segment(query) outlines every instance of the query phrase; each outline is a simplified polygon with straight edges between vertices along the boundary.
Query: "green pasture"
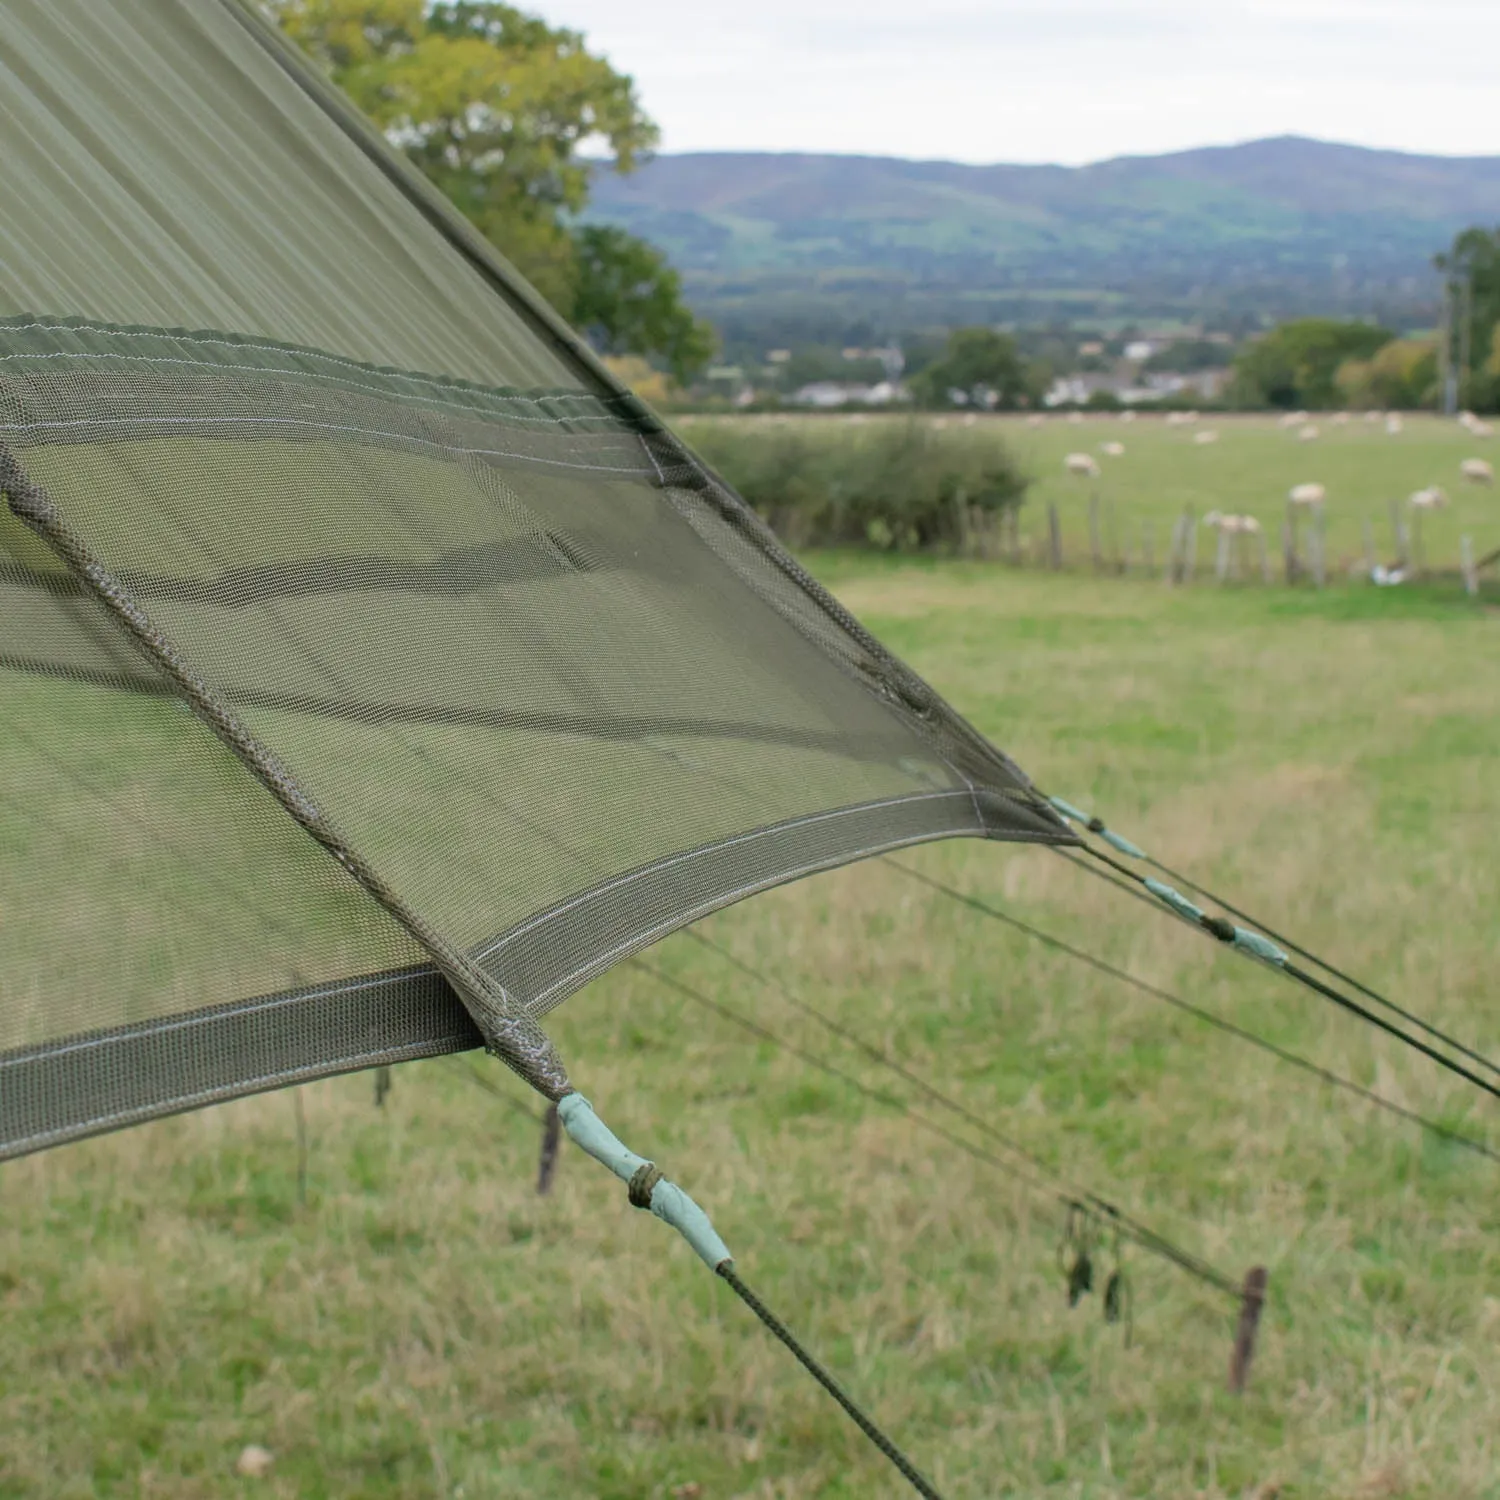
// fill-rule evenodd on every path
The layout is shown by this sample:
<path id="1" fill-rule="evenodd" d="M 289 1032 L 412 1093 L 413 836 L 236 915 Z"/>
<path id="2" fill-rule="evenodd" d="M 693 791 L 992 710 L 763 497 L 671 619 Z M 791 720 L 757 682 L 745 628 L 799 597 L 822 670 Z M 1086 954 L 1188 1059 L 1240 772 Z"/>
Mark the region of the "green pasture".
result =
<path id="1" fill-rule="evenodd" d="M 1450 506 L 1420 518 L 1421 540 L 1429 568 L 1457 573 L 1461 535 L 1470 534 L 1477 558 L 1500 546 L 1500 489 L 1465 482 L 1458 467 L 1465 458 L 1483 458 L 1500 468 L 1496 439 L 1475 438 L 1453 420 L 1423 414 L 1403 416 L 1397 435 L 1361 414 L 1312 413 L 1317 438 L 1305 441 L 1273 415 L 1204 414 L 1195 423 L 1175 425 L 1159 414 L 1067 416 L 1049 413 L 1038 427 L 1019 416 L 926 418 L 965 447 L 998 439 L 1008 445 L 1032 481 L 1019 521 L 1030 559 L 1043 558 L 1049 503 L 1058 507 L 1068 565 L 1090 567 L 1088 512 L 1092 496 L 1099 500 L 1101 544 L 1107 558 L 1141 570 L 1147 550 L 1163 566 L 1174 523 L 1186 509 L 1200 519 L 1212 511 L 1253 516 L 1261 523 L 1278 582 L 1281 578 L 1280 540 L 1290 487 L 1307 482 L 1325 485 L 1328 572 L 1342 574 L 1363 566 L 1367 524 L 1379 562 L 1395 561 L 1391 506 L 1411 525 L 1410 494 L 1436 484 L 1446 492 Z M 680 424 L 690 438 L 706 426 L 760 421 L 768 434 L 789 424 L 817 425 L 830 439 L 898 417 L 836 416 L 691 419 Z M 1097 481 L 1067 474 L 1063 460 L 1071 453 L 1091 454 L 1102 470 Z M 1211 580 L 1215 542 L 1199 528 L 1198 577 Z M 1258 554 L 1245 552 L 1249 575 L 1259 578 Z M 1109 442 L 1124 446 L 1118 457 L 1102 451 Z M 1212 444 L 1195 441 L 1205 431 L 1217 435 Z"/>
<path id="2" fill-rule="evenodd" d="M 1500 1167 L 1381 1114 L 931 892 L 878 860 L 785 888 L 708 919 L 699 929 L 890 1052 L 1056 1167 L 1237 1278 L 1257 1262 L 1271 1271 L 1261 1351 L 1243 1398 L 1224 1392 L 1235 1310 L 1225 1298 L 1137 1250 L 1126 1250 L 1134 1336 L 1103 1322 L 1097 1294 L 1070 1311 L 1057 1263 L 1060 1204 L 629 965 L 596 982 L 548 1019 L 576 1080 L 625 1140 L 656 1158 L 711 1211 L 748 1281 L 799 1330 L 952 1497 L 1495 1497 L 1500 1486 Z M 645 1500 L 863 1500 L 906 1493 L 866 1443 L 690 1252 L 594 1164 L 566 1149 L 551 1197 L 536 1195 L 536 1106 L 497 1063 L 467 1059 L 403 1067 L 382 1110 L 362 1074 L 156 1123 L 0 1167 L 0 1497 L 202 1499 L 215 1496 Z M 813 559 L 835 592 L 1036 778 L 1493 1053 L 1498 1052 L 1500 655 L 1493 611 L 1447 582 L 1388 590 L 1176 589 L 1138 578 L 1053 577 L 987 563 L 840 553 Z M 1500 1142 L 1485 1100 L 1280 979 L 1140 906 L 1045 851 L 953 842 L 903 859 L 1447 1124 Z M 1411 421 L 1400 439 L 1353 424 L 1305 445 L 1247 418 L 1207 448 L 1156 422 L 997 423 L 1039 475 L 1027 510 L 1068 495 L 1061 455 L 1117 438 L 1127 453 L 1105 464 L 1106 495 L 1164 524 L 1185 505 L 1251 510 L 1271 521 L 1290 482 L 1328 484 L 1331 537 L 1357 547 L 1357 516 L 1426 483 L 1444 483 L 1456 502 L 1441 522 L 1494 546 L 1493 493 L 1460 490 L 1455 466 L 1472 447 L 1448 428 Z M 688 938 L 674 936 L 646 961 L 874 1088 L 911 1091 Z M 237 1477 L 234 1459 L 251 1442 L 276 1454 L 264 1478 Z M 0 800 L 0 850 L 22 813 Z M 299 1193 L 298 1116 L 307 1140 L 305 1197 Z"/>

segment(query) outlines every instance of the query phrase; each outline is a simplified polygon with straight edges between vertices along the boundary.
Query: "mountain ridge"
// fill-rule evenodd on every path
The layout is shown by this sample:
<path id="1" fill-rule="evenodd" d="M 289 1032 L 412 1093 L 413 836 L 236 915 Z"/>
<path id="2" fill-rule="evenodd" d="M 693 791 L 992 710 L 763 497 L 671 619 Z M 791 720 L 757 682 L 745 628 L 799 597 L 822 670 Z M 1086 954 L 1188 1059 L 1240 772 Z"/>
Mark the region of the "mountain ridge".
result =
<path id="1" fill-rule="evenodd" d="M 1009 304 L 1055 315 L 1059 306 L 1135 307 L 1145 314 L 1280 316 L 1311 310 L 1430 317 L 1436 293 L 1430 258 L 1471 222 L 1500 222 L 1500 156 L 1446 157 L 1282 136 L 1147 156 L 1129 154 L 1082 166 L 960 162 L 832 154 L 721 152 L 660 155 L 628 177 L 600 176 L 588 217 L 621 225 L 660 244 L 684 273 L 691 299 L 712 317 L 818 294 L 842 304 L 910 313 L 973 300 L 990 313 Z"/>

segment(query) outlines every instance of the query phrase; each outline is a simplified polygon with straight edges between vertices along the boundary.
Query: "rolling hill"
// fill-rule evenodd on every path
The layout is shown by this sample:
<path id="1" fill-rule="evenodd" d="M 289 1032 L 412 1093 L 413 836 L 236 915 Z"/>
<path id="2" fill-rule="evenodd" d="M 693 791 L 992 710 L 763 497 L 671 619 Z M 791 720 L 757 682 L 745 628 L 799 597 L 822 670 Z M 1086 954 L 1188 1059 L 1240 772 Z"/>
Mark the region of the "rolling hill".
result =
<path id="1" fill-rule="evenodd" d="M 1500 157 L 1428 157 L 1287 137 L 1148 157 L 1122 157 L 1082 167 L 997 165 L 840 156 L 725 153 L 658 156 L 629 178 L 600 177 L 589 217 L 625 226 L 663 246 L 683 271 L 695 304 L 728 327 L 748 319 L 762 330 L 786 318 L 862 319 L 878 327 L 968 319 L 1070 316 L 1276 316 L 1316 310 L 1368 313 L 1402 323 L 1431 319 L 1435 294 L 1430 258 L 1467 224 L 1500 222 Z"/>

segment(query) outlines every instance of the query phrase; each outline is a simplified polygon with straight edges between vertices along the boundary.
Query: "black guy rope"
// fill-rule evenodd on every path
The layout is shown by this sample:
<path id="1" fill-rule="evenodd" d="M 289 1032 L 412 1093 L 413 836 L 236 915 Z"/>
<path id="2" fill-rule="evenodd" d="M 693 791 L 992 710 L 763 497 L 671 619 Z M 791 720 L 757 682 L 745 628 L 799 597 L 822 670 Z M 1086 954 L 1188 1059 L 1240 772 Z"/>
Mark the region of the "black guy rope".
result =
<path id="1" fill-rule="evenodd" d="M 942 1500 L 941 1496 L 878 1425 L 863 1410 L 738 1275 L 731 1260 L 715 1265 L 715 1273 L 728 1284 L 763 1324 L 779 1339 L 925 1500 Z M 452 1070 L 531 1121 L 545 1123 L 557 1120 L 553 1109 L 543 1117 L 485 1075 L 457 1058 L 443 1058 Z M 669 978 L 635 959 L 633 963 L 664 983 L 673 984 Z M 650 1196 L 638 1194 L 632 1183 L 631 1204 L 646 1207 Z M 544 1144 L 544 1171 L 551 1171 Z M 539 1182 L 539 1191 L 547 1191 Z"/>
<path id="2" fill-rule="evenodd" d="M 837 1403 L 876 1447 L 926 1500 L 941 1500 L 939 1493 L 841 1387 L 834 1377 L 807 1351 L 796 1337 L 741 1279 L 730 1262 L 725 1262 L 716 1269 L 716 1274 L 727 1283 L 770 1332 L 785 1345 L 799 1362 Z"/>
<path id="3" fill-rule="evenodd" d="M 1500 1163 L 1500 1151 L 1379 1094 L 1261 1036 L 1037 928 L 987 902 L 887 856 L 885 862 L 906 875 L 980 914 L 1005 924 L 1049 948 L 1067 954 L 1099 972 L 1124 983 L 1270 1055 L 1391 1114 L 1419 1126 L 1446 1141 Z M 1120 888 L 1134 895 L 1133 889 L 1122 884 Z"/>
<path id="4" fill-rule="evenodd" d="M 1341 993 L 1290 961 L 1282 954 L 1273 966 L 1295 981 L 1403 1043 L 1495 1098 L 1500 1099 L 1500 1087 L 1351 998 Z M 1271 946 L 1256 934 L 1248 934 L 1225 919 L 1199 911 L 1178 894 L 1130 869 L 1096 847 L 1083 845 L 1085 852 L 1126 878 L 1147 889 L 1166 902 L 1162 909 L 1169 909 L 1190 925 L 1197 927 L 1227 945 L 1248 946 L 1243 940 L 1248 936 L 1262 946 Z"/>
<path id="5" fill-rule="evenodd" d="M 1273 940 L 1384 1008 L 1493 1073 L 1500 1074 L 1500 1064 L 1387 997 L 1276 930 L 1258 918 L 1249 915 L 1221 896 L 1171 868 L 1148 854 L 1145 861 L 1174 881 L 1188 888 L 1241 920 L 1257 927 Z"/>
<path id="6" fill-rule="evenodd" d="M 670 988 L 763 1041 L 836 1078 L 865 1097 L 901 1113 L 920 1126 L 982 1162 L 1029 1185 L 1033 1190 L 1051 1197 L 1067 1208 L 1082 1207 L 1135 1243 L 1239 1302 L 1242 1290 L 1233 1279 L 1155 1231 L 1094 1192 L 1072 1188 L 1043 1160 L 986 1123 L 980 1127 L 1027 1166 L 999 1156 L 912 1109 L 904 1099 L 871 1085 L 822 1058 L 785 1040 L 774 1032 L 639 958 L 627 961 Z"/>
<path id="7" fill-rule="evenodd" d="M 1048 799 L 1054 810 L 1126 856 L 1151 867 L 1256 928 L 1275 943 L 1283 946 L 1339 981 L 1491 1072 L 1500 1075 L 1500 1065 L 1480 1052 L 1269 926 L 1183 873 L 1177 871 L 1107 825 L 1102 818 L 1088 814 L 1058 797 Z M 1086 852 L 1105 861 L 1129 877 L 1149 887 L 1153 884 L 1081 841 Z"/>

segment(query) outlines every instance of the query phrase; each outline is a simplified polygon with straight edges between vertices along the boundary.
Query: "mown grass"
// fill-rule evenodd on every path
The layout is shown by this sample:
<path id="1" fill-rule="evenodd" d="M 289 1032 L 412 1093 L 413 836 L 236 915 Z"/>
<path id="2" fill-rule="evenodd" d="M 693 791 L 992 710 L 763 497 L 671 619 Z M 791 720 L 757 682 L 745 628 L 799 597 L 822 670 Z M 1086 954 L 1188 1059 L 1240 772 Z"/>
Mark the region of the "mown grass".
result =
<path id="1" fill-rule="evenodd" d="M 1056 1265 L 1059 1206 L 628 967 L 571 1000 L 549 1022 L 579 1082 L 626 1141 L 654 1155 L 709 1208 L 747 1276 L 870 1405 L 948 1495 L 1470 1497 L 1500 1495 L 1500 1222 L 1494 1166 L 1371 1112 L 872 863 L 776 891 L 707 921 L 703 929 L 874 1039 L 1048 1160 L 1236 1276 L 1258 1261 L 1272 1273 L 1262 1349 L 1245 1398 L 1224 1394 L 1234 1308 L 1169 1267 L 1129 1251 L 1136 1324 L 1129 1346 L 1091 1298 L 1070 1312 Z M 403 1068 L 382 1111 L 363 1075 L 302 1089 L 309 1139 L 307 1202 L 298 1201 L 294 1098 L 277 1093 L 26 1159 L 0 1169 L 0 1493 L 7 1496 L 523 1496 L 863 1498 L 904 1493 L 855 1432 L 663 1225 L 628 1209 L 620 1185 L 570 1151 L 549 1199 L 533 1191 L 539 1127 L 441 1062 Z M 1169 591 L 1156 584 L 1048 577 L 971 563 L 840 555 L 816 560 L 835 591 L 1037 778 L 1496 1053 L 1500 687 L 1495 616 L 1451 590 Z M 1450 1124 L 1500 1139 L 1484 1102 L 1288 985 L 1133 904 L 1044 851 L 951 843 L 906 858 Z M 650 956 L 672 974 L 875 1085 L 892 1081 L 681 936 Z M 250 1441 L 277 1453 L 267 1479 L 236 1478 L 233 1458 Z M 501 1068 L 476 1062 L 499 1088 L 521 1097 Z"/>

